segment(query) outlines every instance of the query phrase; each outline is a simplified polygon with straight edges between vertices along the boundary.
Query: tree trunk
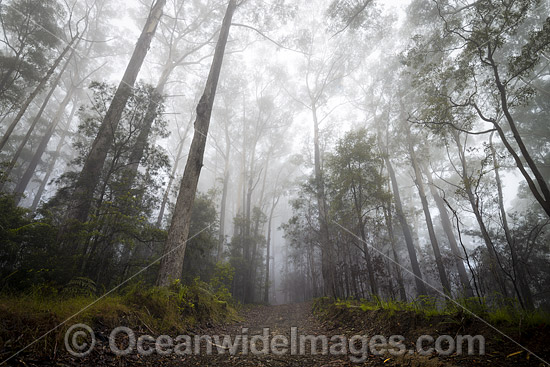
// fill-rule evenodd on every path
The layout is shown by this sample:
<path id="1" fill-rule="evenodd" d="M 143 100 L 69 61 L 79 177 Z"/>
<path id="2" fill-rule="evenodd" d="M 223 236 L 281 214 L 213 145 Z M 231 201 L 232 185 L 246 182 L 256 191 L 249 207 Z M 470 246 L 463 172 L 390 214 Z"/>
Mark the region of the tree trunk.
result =
<path id="1" fill-rule="evenodd" d="M 455 257 L 458 272 L 465 297 L 473 297 L 474 295 L 463 261 L 463 256 L 460 251 L 458 245 L 449 216 L 446 209 L 444 201 L 439 194 L 433 182 L 433 179 L 429 170 L 424 166 L 424 171 L 427 177 L 429 188 L 438 209 L 442 226 L 446 234 L 452 252 Z"/>
<path id="2" fill-rule="evenodd" d="M 41 140 L 38 147 L 31 160 L 22 177 L 19 181 L 14 191 L 16 204 L 19 203 L 23 195 L 35 172 L 37 167 L 40 162 L 50 140 L 54 133 L 56 128 L 64 113 L 76 89 L 72 84 L 59 107 L 53 119 L 49 125 L 47 130 Z"/>
<path id="3" fill-rule="evenodd" d="M 266 272 L 264 300 L 264 304 L 269 304 L 269 297 L 270 271 L 271 241 L 271 227 L 274 211 L 279 201 L 280 196 L 279 196 L 273 200 L 268 222 L 268 231 L 266 243 L 267 250 L 266 261 Z"/>
<path id="4" fill-rule="evenodd" d="M 362 210 L 359 201 L 360 200 L 357 194 L 355 186 L 352 185 L 352 190 L 354 202 L 354 207 L 357 218 L 360 233 L 363 247 L 363 252 L 367 267 L 367 271 L 372 295 L 376 297 L 378 296 L 378 287 L 377 282 L 375 278 L 373 266 L 371 257 L 369 252 L 365 230 L 365 223 L 364 223 Z"/>
<path id="5" fill-rule="evenodd" d="M 176 175 L 178 170 L 179 164 L 183 150 L 185 140 L 186 140 L 192 123 L 192 119 L 188 124 L 185 131 L 183 136 L 179 144 L 177 153 L 169 180 L 167 187 L 165 191 L 158 215 L 157 220 L 156 226 L 160 229 L 162 222 L 170 194 L 171 189 Z"/>
<path id="6" fill-rule="evenodd" d="M 411 266 L 414 277 L 418 295 L 426 295 L 427 291 L 424 283 L 417 258 L 416 251 L 413 241 L 412 235 L 404 213 L 395 172 L 388 155 L 385 154 L 385 160 L 389 175 L 391 180 L 392 188 L 396 210 L 396 213 L 400 222 L 407 247 L 408 252 L 411 263 Z"/>
<path id="7" fill-rule="evenodd" d="M 225 129 L 226 143 L 224 161 L 223 185 L 220 209 L 220 221 L 218 241 L 217 258 L 217 262 L 222 261 L 223 257 L 223 248 L 225 240 L 225 228 L 226 210 L 228 191 L 229 184 L 230 164 L 230 149 L 231 149 L 227 125 L 226 123 Z"/>
<path id="8" fill-rule="evenodd" d="M 312 104 L 312 111 L 314 130 L 314 169 L 317 201 L 318 205 L 319 215 L 321 254 L 321 265 L 324 288 L 324 296 L 336 297 L 334 266 L 333 263 L 334 258 L 332 244 L 330 241 L 329 229 L 326 204 L 325 199 L 325 191 L 322 171 L 321 166 L 319 133 L 319 123 L 315 104 Z"/>
<path id="9" fill-rule="evenodd" d="M 437 268 L 443 290 L 448 296 L 451 296 L 451 287 L 443 264 L 439 244 L 436 236 L 430 211 L 429 210 L 429 206 L 424 188 L 423 179 L 414 149 L 410 132 L 409 127 L 406 126 L 407 139 L 410 158 L 415 176 L 415 182 L 421 202 L 425 218 L 430 240 L 434 254 Z"/>
<path id="10" fill-rule="evenodd" d="M 502 223 L 508 245 L 510 249 L 512 260 L 512 266 L 516 279 L 512 279 L 517 295 L 522 307 L 531 311 L 534 310 L 534 305 L 531 292 L 527 281 L 526 280 L 525 270 L 519 260 L 517 255 L 515 242 L 510 231 L 507 218 L 507 214 L 504 205 L 502 183 L 500 178 L 499 167 L 495 148 L 492 142 L 493 133 L 490 134 L 489 144 L 491 152 L 495 174 L 495 180 L 497 184 L 498 200 Z"/>
<path id="11" fill-rule="evenodd" d="M 152 93 L 140 130 L 130 154 L 127 165 L 124 171 L 124 184 L 122 190 L 123 195 L 133 187 L 136 176 L 138 172 L 139 166 L 147 147 L 152 126 L 158 115 L 158 109 L 159 105 L 162 101 L 165 87 L 171 74 L 175 68 L 175 64 L 168 64 L 164 69 L 155 88 Z"/>
<path id="12" fill-rule="evenodd" d="M 45 176 L 42 181 L 37 192 L 34 197 L 31 207 L 32 212 L 36 211 L 49 180 L 54 168 L 58 158 L 65 143 L 65 139 L 69 131 L 72 120 L 78 108 L 76 103 L 74 102 L 72 110 L 67 121 L 66 128 L 61 134 L 56 150 L 50 158 L 48 166 L 46 172 Z"/>
<path id="13" fill-rule="evenodd" d="M 30 105 L 38 95 L 44 87 L 59 65 L 65 56 L 73 47 L 74 42 L 77 40 L 78 36 L 75 36 L 70 42 L 64 49 L 47 72 L 45 76 L 41 79 L 39 83 L 23 104 L 21 108 L 16 116 L 4 134 L 4 135 L 0 141 L 0 151 L 3 151 L 6 144 L 9 138 L 13 132 L 15 128 L 22 118 L 26 112 Z"/>
<path id="14" fill-rule="evenodd" d="M 4 173 L 7 179 L 13 169 L 16 165 L 18 160 L 33 132 L 36 126 L 40 120 L 50 100 L 58 86 L 64 73 L 66 70 L 76 52 L 74 48 L 54 81 L 51 86 L 49 91 L 44 100 L 37 114 L 32 121 L 23 139 L 20 143 L 9 164 Z M 16 198 L 16 203 L 20 200 Z M 17 194 L 17 188 L 14 192 Z M 45 134 L 47 135 L 49 131 Z M 40 145 L 43 143 L 41 141 Z M 15 196 L 21 197 L 17 195 Z"/>
<path id="15" fill-rule="evenodd" d="M 507 297 L 508 294 L 502 269 L 494 245 L 486 227 L 477 202 L 471 187 L 471 180 L 468 174 L 467 165 L 463 147 L 458 132 L 453 130 L 452 134 L 457 146 L 462 168 L 462 173 L 461 178 L 463 182 L 465 191 L 481 231 L 482 237 L 487 249 L 489 258 L 491 271 L 494 275 L 498 285 L 503 295 Z"/>
<path id="16" fill-rule="evenodd" d="M 514 119 L 510 111 L 509 106 L 506 87 L 501 81 L 497 63 L 493 59 L 493 51 L 491 47 L 491 43 L 488 43 L 488 59 L 493 71 L 494 79 L 499 92 L 502 111 L 511 130 L 514 138 L 525 161 L 535 177 L 536 185 L 533 181 L 531 177 L 524 167 L 523 163 L 509 142 L 503 130 L 498 123 L 498 121 L 492 120 L 491 121 L 497 130 L 501 139 L 511 155 L 512 155 L 520 171 L 526 180 L 530 189 L 537 200 L 550 218 L 550 190 L 542 174 L 528 151 L 518 130 Z"/>
<path id="17" fill-rule="evenodd" d="M 158 286 L 168 286 L 175 280 L 181 277 L 186 246 L 188 239 L 191 213 L 201 169 L 203 165 L 203 159 L 211 115 L 229 33 L 232 18 L 236 8 L 236 0 L 230 0 L 223 22 L 216 48 L 213 61 L 204 92 L 197 107 L 197 115 L 195 123 L 195 130 L 180 188 L 173 217 L 160 266 L 159 274 L 157 282 Z"/>
<path id="18" fill-rule="evenodd" d="M 145 58 L 160 20 L 166 0 L 157 0 L 152 8 L 122 79 L 96 136 L 78 179 L 71 200 L 67 220 L 75 220 L 84 223 L 88 218 L 93 199 L 94 191 L 100 179 L 103 166 L 110 148 L 122 114 L 127 102 L 133 91 L 133 87 Z"/>
<path id="19" fill-rule="evenodd" d="M 388 235 L 390 240 L 390 244 L 392 249 L 392 253 L 394 258 L 394 270 L 397 275 L 397 279 L 401 301 L 406 302 L 407 300 L 406 290 L 405 287 L 401 270 L 401 265 L 398 256 L 396 248 L 396 243 L 393 231 L 391 208 L 390 203 L 388 203 L 389 208 L 385 206 L 383 207 L 386 226 L 388 229 Z"/>

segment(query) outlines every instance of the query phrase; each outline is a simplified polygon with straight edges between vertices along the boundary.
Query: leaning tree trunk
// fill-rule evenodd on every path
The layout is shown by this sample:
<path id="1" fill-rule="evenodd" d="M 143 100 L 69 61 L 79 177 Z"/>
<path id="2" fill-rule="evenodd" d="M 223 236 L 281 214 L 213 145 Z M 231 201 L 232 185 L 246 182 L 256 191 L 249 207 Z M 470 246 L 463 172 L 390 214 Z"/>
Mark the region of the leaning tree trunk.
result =
<path id="1" fill-rule="evenodd" d="M 114 132 L 116 131 L 126 104 L 133 91 L 133 87 L 150 46 L 152 40 L 158 26 L 166 0 L 157 0 L 152 8 L 122 79 L 96 136 L 78 179 L 71 200 L 67 220 L 75 220 L 84 223 L 88 218 L 93 199 L 93 195 L 101 176 L 102 169 L 114 138 Z"/>
<path id="2" fill-rule="evenodd" d="M 156 226 L 160 229 L 162 222 L 170 194 L 171 189 L 178 170 L 179 164 L 183 150 L 185 141 L 187 137 L 193 121 L 192 118 L 187 125 L 186 129 L 182 138 L 178 145 L 178 149 L 168 184 L 165 190 L 157 219 Z"/>
<path id="3" fill-rule="evenodd" d="M 45 76 L 41 79 L 39 83 L 22 105 L 18 113 L 14 119 L 11 123 L 4 135 L 0 141 L 0 151 L 2 151 L 18 123 L 19 123 L 29 107 L 34 100 L 45 86 L 48 81 L 55 71 L 65 56 L 73 47 L 74 42 L 78 39 L 78 34 L 67 45 L 62 52 L 54 62 L 54 63 L 47 72 Z"/>
<path id="4" fill-rule="evenodd" d="M 50 158 L 49 161 L 45 176 L 41 182 L 37 192 L 34 197 L 33 202 L 30 209 L 34 212 L 37 208 L 39 204 L 46 187 L 49 181 L 50 177 L 53 172 L 55 165 L 61 153 L 61 149 L 63 148 L 67 134 L 68 134 L 71 123 L 77 110 L 77 105 L 75 102 L 66 124 L 66 129 L 62 132 L 57 146 L 55 151 Z"/>
<path id="5" fill-rule="evenodd" d="M 237 5 L 237 0 L 230 0 L 222 25 L 213 60 L 203 95 L 198 104 L 196 112 L 195 130 L 179 192 L 161 263 L 157 282 L 158 286 L 168 286 L 173 281 L 180 278 L 183 267 L 186 245 L 188 238 L 192 210 L 199 178 L 202 166 L 208 131 L 215 97 L 230 29 L 231 21 Z"/>
<path id="6" fill-rule="evenodd" d="M 522 160 L 510 143 L 504 131 L 497 121 L 493 119 L 489 119 L 495 127 L 502 141 L 507 149 L 514 159 L 518 168 L 527 182 L 529 187 L 535 198 L 543 208 L 550 218 L 550 189 L 543 175 L 529 152 L 517 127 L 516 122 L 510 110 L 510 105 L 508 100 L 507 85 L 501 79 L 499 67 L 493 58 L 493 54 L 494 50 L 491 49 L 491 43 L 488 43 L 488 47 L 487 58 L 492 69 L 495 83 L 499 92 L 500 102 L 503 114 L 509 126 L 515 141 L 527 165 L 535 178 L 535 181 L 527 171 Z M 478 108 L 478 113 L 482 112 Z"/>
<path id="7" fill-rule="evenodd" d="M 15 190 L 14 189 L 16 203 L 19 203 L 39 164 L 50 140 L 69 103 L 73 96 L 76 89 L 72 84 L 59 107 L 54 117 L 50 123 L 35 152 L 31 160 L 22 177 L 17 184 Z"/>
<path id="8" fill-rule="evenodd" d="M 16 165 L 19 158 L 30 138 L 42 116 L 49 102 L 55 91 L 59 85 L 63 76 L 73 57 L 75 55 L 76 49 L 73 49 L 59 73 L 52 84 L 48 93 L 45 97 L 43 102 L 38 112 L 32 121 L 23 139 L 20 143 L 9 164 L 4 173 L 7 179 L 13 169 Z M 16 195 L 16 202 L 20 201 L 19 200 L 20 196 L 21 195 Z M 17 194 L 17 188 L 14 192 Z"/>
<path id="9" fill-rule="evenodd" d="M 164 91 L 169 78 L 175 68 L 175 64 L 168 64 L 164 69 L 155 88 L 152 92 L 143 121 L 140 127 L 140 131 L 130 153 L 127 166 L 125 168 L 123 175 L 124 183 L 121 190 L 123 195 L 133 187 L 135 179 L 137 175 L 140 163 L 143 157 L 149 141 L 149 137 L 154 121 L 158 118 L 159 106 L 162 103 Z"/>

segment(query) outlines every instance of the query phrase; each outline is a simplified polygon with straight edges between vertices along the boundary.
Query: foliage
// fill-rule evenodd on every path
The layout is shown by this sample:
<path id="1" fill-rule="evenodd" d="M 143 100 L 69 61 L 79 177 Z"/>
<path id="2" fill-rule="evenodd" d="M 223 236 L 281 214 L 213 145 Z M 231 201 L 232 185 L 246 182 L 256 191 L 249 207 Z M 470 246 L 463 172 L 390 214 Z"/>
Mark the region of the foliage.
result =
<path id="1" fill-rule="evenodd" d="M 57 228 L 47 221 L 33 220 L 28 211 L 16 206 L 12 197 L 4 194 L 0 194 L 0 250 L 0 276 L 1 280 L 0 287 L 1 291 L 18 291 L 40 283 L 49 282 L 56 278 L 62 277 L 66 272 L 63 266 L 63 261 L 60 257 L 60 249 L 56 241 Z"/>
<path id="2" fill-rule="evenodd" d="M 184 264 L 182 280 L 185 283 L 191 283 L 197 276 L 204 280 L 209 280 L 215 272 L 216 262 L 216 253 L 218 241 L 218 226 L 217 209 L 213 198 L 205 194 L 198 193 L 194 203 L 190 227 L 190 237 L 186 249 L 186 260 Z"/>
<path id="3" fill-rule="evenodd" d="M 60 23 L 61 19 L 64 15 L 64 11 L 58 0 L 12 0 L 0 4 L 0 20 L 3 30 L 3 36 L 0 42 L 5 46 L 0 54 L 0 106 L 3 114 L 6 109 L 17 103 L 25 91 L 25 88 L 31 86 L 41 78 L 47 66 L 50 55 L 59 42 L 59 38 L 62 34 Z"/>
<path id="4" fill-rule="evenodd" d="M 143 168 L 135 173 L 136 178 L 133 185 L 128 184 L 130 174 L 127 168 L 141 130 L 143 129 L 153 89 L 150 85 L 138 84 L 127 103 L 101 178 L 101 183 L 95 193 L 94 209 L 89 221 L 83 224 L 79 223 L 61 242 L 73 244 L 71 250 L 73 269 L 77 274 L 89 277 L 99 284 L 109 285 L 126 276 L 130 270 L 148 263 L 148 259 L 160 252 L 158 246 L 165 239 L 165 233 L 155 227 L 151 218 L 153 212 L 159 204 L 159 193 L 164 183 L 158 179 L 161 173 L 169 169 L 169 162 L 166 153 L 155 143 L 155 139 L 167 137 L 166 121 L 162 120 L 163 104 L 159 103 L 156 107 L 157 117 L 150 132 L 142 161 L 137 163 Z M 83 163 L 115 92 L 116 87 L 103 83 L 92 82 L 90 86 L 91 98 L 90 103 L 81 107 L 79 111 L 80 122 L 78 137 L 73 145 L 79 154 L 72 163 L 79 165 Z M 45 204 L 41 211 L 42 215 L 61 225 L 69 202 L 70 194 L 78 176 L 73 172 L 66 172 L 57 182 L 60 187 L 56 195 Z"/>

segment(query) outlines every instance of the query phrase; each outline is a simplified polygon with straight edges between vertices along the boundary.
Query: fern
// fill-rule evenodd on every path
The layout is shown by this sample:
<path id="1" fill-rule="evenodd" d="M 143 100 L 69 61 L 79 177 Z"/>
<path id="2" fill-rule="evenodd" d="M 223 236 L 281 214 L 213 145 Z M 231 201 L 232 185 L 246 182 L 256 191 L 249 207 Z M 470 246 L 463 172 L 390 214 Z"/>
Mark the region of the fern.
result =
<path id="1" fill-rule="evenodd" d="M 88 297 L 96 295 L 97 291 L 97 287 L 95 282 L 89 278 L 83 277 L 75 277 L 69 281 L 67 285 L 62 289 L 62 294 L 66 296 L 73 297 L 83 296 Z"/>

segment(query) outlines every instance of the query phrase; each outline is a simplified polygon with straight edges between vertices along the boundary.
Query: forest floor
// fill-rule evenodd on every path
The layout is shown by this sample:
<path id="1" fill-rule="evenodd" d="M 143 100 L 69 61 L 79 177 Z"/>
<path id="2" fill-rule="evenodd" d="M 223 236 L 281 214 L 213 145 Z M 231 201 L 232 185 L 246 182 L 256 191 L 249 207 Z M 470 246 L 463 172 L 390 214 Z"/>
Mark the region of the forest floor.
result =
<path id="1" fill-rule="evenodd" d="M 473 322 L 464 324 L 459 327 L 445 325 L 445 320 L 429 320 L 406 313 L 384 316 L 382 310 L 369 313 L 361 310 L 346 310 L 330 308 L 315 312 L 312 302 L 277 306 L 248 306 L 241 311 L 241 320 L 233 323 L 192 330 L 191 335 L 211 336 L 212 340 L 200 342 L 200 353 L 194 350 L 188 355 L 179 355 L 173 352 L 163 356 L 156 352 L 146 356 L 134 352 L 126 356 L 116 356 L 109 347 L 109 329 L 95 330 L 97 343 L 91 354 L 82 358 L 74 357 L 65 352 L 59 353 L 55 361 L 35 360 L 29 355 L 12 360 L 13 365 L 24 366 L 232 366 L 319 366 L 323 367 L 352 366 L 442 366 L 540 366 L 544 364 L 518 347 L 504 340 L 491 329 Z M 365 357 L 359 364 L 348 346 L 348 353 L 336 355 L 330 353 L 312 355 L 309 341 L 301 347 L 298 336 L 313 335 L 325 335 L 329 341 L 329 348 L 342 349 L 336 347 L 332 336 L 341 335 L 349 341 L 354 334 L 372 336 L 387 333 L 390 329 L 393 334 L 403 334 L 406 339 L 407 353 L 401 356 L 361 353 L 361 344 L 355 343 L 355 357 Z M 408 339 L 415 335 L 431 334 L 435 337 L 451 331 L 456 334 L 481 333 L 487 338 L 485 355 L 461 356 L 454 354 L 445 357 L 434 354 L 423 356 L 412 350 L 415 342 Z M 546 345 L 549 332 L 545 328 L 539 332 L 529 333 L 527 344 L 536 352 L 547 358 L 550 354 Z M 248 339 L 248 351 L 242 349 L 242 344 L 232 354 L 226 344 L 214 337 L 230 335 L 232 340 L 241 336 L 241 341 Z M 255 335 L 269 335 L 269 344 L 278 343 L 285 344 L 263 353 L 263 342 L 250 343 Z M 117 343 L 122 348 L 128 345 L 127 338 L 117 338 Z M 151 341 L 144 344 L 144 348 L 153 351 L 156 345 Z M 296 355 L 292 355 L 293 334 L 297 335 L 294 350 Z M 250 352 L 253 343 L 261 354 Z M 321 343 L 316 350 L 321 353 Z M 210 347 L 214 353 L 207 353 Z M 171 335 L 175 340 L 178 335 Z"/>

